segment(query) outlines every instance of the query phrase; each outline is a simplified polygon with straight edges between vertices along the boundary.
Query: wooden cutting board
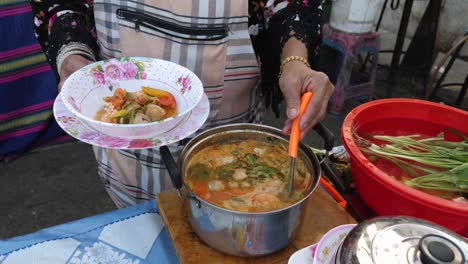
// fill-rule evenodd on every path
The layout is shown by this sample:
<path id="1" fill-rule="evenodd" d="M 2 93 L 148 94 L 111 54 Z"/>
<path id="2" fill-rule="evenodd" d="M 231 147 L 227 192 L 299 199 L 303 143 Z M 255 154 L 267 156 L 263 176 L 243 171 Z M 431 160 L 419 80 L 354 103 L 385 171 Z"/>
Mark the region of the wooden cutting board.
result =
<path id="1" fill-rule="evenodd" d="M 214 263 L 233 264 L 242 264 L 246 263 L 265 264 L 287 263 L 289 258 L 295 251 L 318 242 L 321 237 L 329 230 L 339 225 L 357 222 L 343 209 L 321 188 L 317 188 L 311 196 L 307 199 L 304 219 L 301 225 L 294 241 L 287 247 L 277 252 L 267 256 L 254 258 L 246 258 L 236 257 L 224 254 L 211 248 L 198 238 L 192 230 L 187 218 L 187 213 L 184 202 L 177 195 L 175 191 L 171 191 L 159 193 L 156 199 L 158 207 L 172 239 L 179 261 L 184 264 Z"/>

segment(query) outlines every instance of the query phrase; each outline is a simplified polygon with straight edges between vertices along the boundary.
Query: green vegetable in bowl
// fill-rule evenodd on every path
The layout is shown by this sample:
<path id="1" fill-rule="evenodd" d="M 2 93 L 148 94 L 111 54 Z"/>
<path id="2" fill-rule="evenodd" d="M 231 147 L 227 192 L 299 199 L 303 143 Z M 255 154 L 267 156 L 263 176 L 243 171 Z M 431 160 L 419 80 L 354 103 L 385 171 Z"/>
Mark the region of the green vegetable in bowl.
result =
<path id="1" fill-rule="evenodd" d="M 405 184 L 412 187 L 421 189 L 440 190 L 453 192 L 457 192 L 468 193 L 468 163 L 464 163 L 464 164 L 460 166 L 447 171 L 440 172 L 434 173 L 419 177 L 409 180 L 404 181 Z"/>
<path id="2" fill-rule="evenodd" d="M 413 179 L 405 179 L 397 176 L 403 183 L 411 187 L 432 192 L 435 191 L 448 192 L 454 195 L 440 195 L 444 197 L 451 197 L 458 195 L 464 195 L 468 194 L 468 145 L 467 138 L 462 132 L 450 130 L 450 132 L 463 138 L 463 141 L 446 141 L 443 132 L 436 137 L 423 137 L 419 135 L 396 136 L 380 135 L 371 135 L 366 138 L 355 133 L 355 140 L 360 147 L 361 151 L 369 156 L 370 160 L 381 158 L 388 160 L 400 168 L 405 173 L 409 175 Z M 384 142 L 382 145 L 376 142 Z"/>

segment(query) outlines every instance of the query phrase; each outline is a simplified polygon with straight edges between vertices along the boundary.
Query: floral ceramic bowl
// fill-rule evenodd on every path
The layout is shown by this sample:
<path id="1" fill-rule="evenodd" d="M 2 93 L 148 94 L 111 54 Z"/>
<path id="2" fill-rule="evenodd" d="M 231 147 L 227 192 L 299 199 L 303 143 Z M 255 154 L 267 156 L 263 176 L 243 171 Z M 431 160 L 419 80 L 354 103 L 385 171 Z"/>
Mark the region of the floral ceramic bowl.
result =
<path id="1" fill-rule="evenodd" d="M 79 119 L 98 131 L 111 136 L 123 138 L 132 138 L 153 137 L 166 132 L 184 120 L 185 116 L 199 103 L 204 93 L 202 83 L 196 75 L 187 69 L 174 63 L 153 58 L 133 57 L 122 57 L 124 58 L 100 61 L 86 66 L 72 74 L 64 83 L 61 93 L 62 99 L 66 107 Z M 173 95 L 177 103 L 178 115 L 155 122 L 140 124 L 115 124 L 95 120 L 96 113 L 104 104 L 103 97 L 112 96 L 115 90 L 120 87 L 129 92 L 135 92 L 141 90 L 142 86 L 146 86 L 167 91 Z"/>
<path id="2" fill-rule="evenodd" d="M 312 245 L 295 252 L 289 259 L 288 264 L 334 264 L 335 255 L 337 250 L 342 242 L 350 231 L 357 225 L 355 224 L 347 224 L 338 226 L 330 230 L 325 234 L 323 236 L 318 243 Z"/>

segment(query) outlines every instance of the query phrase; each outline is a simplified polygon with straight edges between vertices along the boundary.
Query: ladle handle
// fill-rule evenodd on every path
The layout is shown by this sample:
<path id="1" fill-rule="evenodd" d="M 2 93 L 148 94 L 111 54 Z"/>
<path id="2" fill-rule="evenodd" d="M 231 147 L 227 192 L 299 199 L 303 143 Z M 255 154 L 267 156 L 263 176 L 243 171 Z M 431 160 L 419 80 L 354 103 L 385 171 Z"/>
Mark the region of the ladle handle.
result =
<path id="1" fill-rule="evenodd" d="M 293 158 L 297 158 L 298 148 L 299 141 L 301 132 L 299 124 L 301 119 L 307 108 L 312 98 L 313 94 L 312 92 L 307 92 L 302 95 L 301 99 L 300 108 L 298 116 L 294 119 L 291 130 L 289 146 L 289 155 Z"/>
<path id="2" fill-rule="evenodd" d="M 172 183 L 174 187 L 174 188 L 178 190 L 182 188 L 183 184 L 180 170 L 179 169 L 169 149 L 167 146 L 161 146 L 159 149 L 161 156 L 161 157 L 165 164 L 171 178 Z"/>

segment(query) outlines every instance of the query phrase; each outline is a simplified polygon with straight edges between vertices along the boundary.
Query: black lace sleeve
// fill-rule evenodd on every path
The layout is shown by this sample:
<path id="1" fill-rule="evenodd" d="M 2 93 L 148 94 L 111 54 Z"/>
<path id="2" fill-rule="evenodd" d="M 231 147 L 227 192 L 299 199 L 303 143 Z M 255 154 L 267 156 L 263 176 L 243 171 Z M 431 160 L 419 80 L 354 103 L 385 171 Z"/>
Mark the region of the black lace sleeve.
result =
<path id="1" fill-rule="evenodd" d="M 256 52 L 260 59 L 262 66 L 262 90 L 267 108 L 271 106 L 276 115 L 279 116 L 279 103 L 284 99 L 279 88 L 278 77 L 282 50 L 287 41 L 293 36 L 304 43 L 308 50 L 309 61 L 312 66 L 316 65 L 318 57 L 321 38 L 322 10 L 321 8 L 322 0 L 290 0 L 287 6 L 275 13 L 266 21 L 262 14 L 251 14 L 251 24 L 264 19 L 264 25 L 260 24 L 259 34 L 252 37 Z M 277 0 L 276 4 L 284 2 Z"/>
<path id="2" fill-rule="evenodd" d="M 56 62 L 57 55 L 61 47 L 71 42 L 79 42 L 87 45 L 93 50 L 96 57 L 98 48 L 96 40 L 92 1 L 86 0 L 75 1 L 61 0 L 31 0 L 30 2 L 35 19 L 35 30 L 37 38 L 43 49 L 49 62 L 57 75 Z"/>

